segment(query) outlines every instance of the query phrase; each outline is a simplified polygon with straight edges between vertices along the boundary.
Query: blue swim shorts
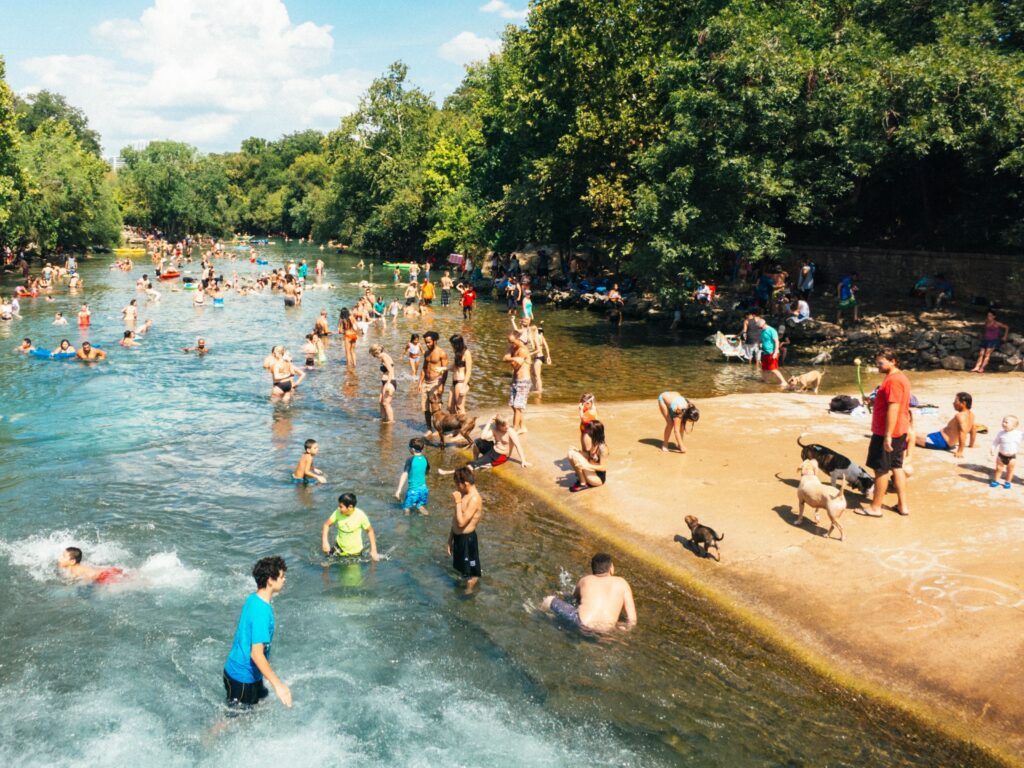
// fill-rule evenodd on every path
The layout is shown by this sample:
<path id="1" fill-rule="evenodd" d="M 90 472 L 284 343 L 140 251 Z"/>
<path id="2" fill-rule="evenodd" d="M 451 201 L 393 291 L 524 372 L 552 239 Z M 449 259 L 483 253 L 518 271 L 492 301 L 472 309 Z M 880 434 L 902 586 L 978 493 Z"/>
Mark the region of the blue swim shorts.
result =
<path id="1" fill-rule="evenodd" d="M 311 477 L 299 478 L 295 478 L 293 475 L 291 478 L 291 483 L 297 485 L 316 485 L 319 481 L 315 478 Z"/>
<path id="2" fill-rule="evenodd" d="M 550 604 L 550 609 L 557 617 L 566 621 L 576 626 L 581 626 L 578 608 L 565 600 L 556 597 Z"/>
<path id="3" fill-rule="evenodd" d="M 950 447 L 942 433 L 938 431 L 927 435 L 925 439 L 925 447 L 929 449 L 940 450 L 948 450 Z"/>
<path id="4" fill-rule="evenodd" d="M 428 502 L 429 496 L 428 487 L 424 485 L 414 488 L 408 488 L 403 504 L 403 509 L 411 509 L 426 506 Z"/>

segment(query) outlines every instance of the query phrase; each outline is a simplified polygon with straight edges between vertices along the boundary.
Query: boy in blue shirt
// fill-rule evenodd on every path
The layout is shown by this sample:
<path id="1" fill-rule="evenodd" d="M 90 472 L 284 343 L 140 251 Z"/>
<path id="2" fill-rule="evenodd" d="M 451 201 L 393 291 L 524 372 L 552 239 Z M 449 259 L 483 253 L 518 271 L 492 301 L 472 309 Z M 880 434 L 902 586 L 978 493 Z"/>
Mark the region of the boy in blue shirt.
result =
<path id="1" fill-rule="evenodd" d="M 409 440 L 409 449 L 412 454 L 405 464 L 395 494 L 395 499 L 402 499 L 401 493 L 404 486 L 408 483 L 407 493 L 402 505 L 407 516 L 414 507 L 422 515 L 429 515 L 426 506 L 429 499 L 428 488 L 426 484 L 426 474 L 429 470 L 429 462 L 423 454 L 425 442 L 422 438 L 417 437 Z"/>
<path id="2" fill-rule="evenodd" d="M 291 691 L 277 676 L 270 665 L 269 658 L 275 624 L 271 602 L 274 595 L 283 590 L 287 567 L 282 557 L 264 557 L 255 564 L 252 572 L 258 590 L 249 596 L 242 609 L 233 643 L 222 674 L 229 706 L 252 706 L 269 694 L 263 679 L 270 683 L 280 701 L 287 707 L 292 707 Z"/>

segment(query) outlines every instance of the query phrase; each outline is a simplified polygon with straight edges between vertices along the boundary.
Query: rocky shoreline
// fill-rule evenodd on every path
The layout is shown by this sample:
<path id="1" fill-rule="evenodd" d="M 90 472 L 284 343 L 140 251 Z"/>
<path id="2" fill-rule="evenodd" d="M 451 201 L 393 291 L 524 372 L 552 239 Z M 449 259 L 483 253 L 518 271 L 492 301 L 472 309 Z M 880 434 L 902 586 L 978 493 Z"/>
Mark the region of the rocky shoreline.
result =
<path id="1" fill-rule="evenodd" d="M 904 367 L 909 369 L 964 371 L 973 367 L 979 350 L 981 321 L 956 308 L 946 308 L 939 310 L 896 309 L 885 313 L 864 313 L 856 324 L 841 325 L 816 318 L 789 327 L 789 359 L 810 361 L 816 358 L 836 363 L 852 363 L 855 358 L 871 358 L 880 345 L 892 346 L 901 354 Z M 742 326 L 744 312 L 725 306 L 729 303 L 724 296 L 721 302 L 712 306 L 690 303 L 680 310 L 679 329 L 707 334 L 720 330 L 724 333 L 737 333 Z M 533 291 L 534 303 L 550 303 L 559 308 L 585 309 L 600 314 L 607 314 L 612 306 L 604 295 L 597 293 L 578 293 L 553 289 Z M 664 307 L 655 296 L 643 295 L 626 298 L 622 314 L 625 319 L 672 323 L 675 311 Z M 992 354 L 989 370 L 996 372 L 1024 371 L 1024 335 L 1011 332 L 1007 340 Z"/>

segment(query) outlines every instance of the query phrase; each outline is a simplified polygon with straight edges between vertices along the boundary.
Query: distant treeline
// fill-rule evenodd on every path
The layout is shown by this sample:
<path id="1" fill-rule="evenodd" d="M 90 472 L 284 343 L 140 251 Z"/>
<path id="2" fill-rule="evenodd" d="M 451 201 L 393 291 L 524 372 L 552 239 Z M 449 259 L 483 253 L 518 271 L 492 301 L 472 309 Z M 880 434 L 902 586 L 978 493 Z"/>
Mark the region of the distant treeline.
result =
<path id="1" fill-rule="evenodd" d="M 507 251 L 535 242 L 587 252 L 667 287 L 737 251 L 753 259 L 774 257 L 790 242 L 1015 252 L 1024 249 L 1024 3 L 1005 1 L 838 0 L 755 2 L 751 0 L 543 0 L 532 4 L 525 28 L 507 27 L 501 53 L 468 68 L 462 84 L 442 105 L 408 82 L 406 66 L 396 63 L 370 86 L 357 110 L 326 136 L 309 130 L 272 141 L 248 138 L 238 152 L 207 156 L 184 144 L 157 141 L 141 151 L 125 149 L 116 200 L 127 223 L 169 231 L 278 233 L 339 240 L 372 255 Z M 0 92 L 0 233 L 23 233 L 32 216 L 10 216 L 11 187 L 51 172 L 47 153 L 31 152 L 34 144 L 78 140 L 78 155 L 89 155 L 88 136 L 73 128 L 18 126 Z"/>

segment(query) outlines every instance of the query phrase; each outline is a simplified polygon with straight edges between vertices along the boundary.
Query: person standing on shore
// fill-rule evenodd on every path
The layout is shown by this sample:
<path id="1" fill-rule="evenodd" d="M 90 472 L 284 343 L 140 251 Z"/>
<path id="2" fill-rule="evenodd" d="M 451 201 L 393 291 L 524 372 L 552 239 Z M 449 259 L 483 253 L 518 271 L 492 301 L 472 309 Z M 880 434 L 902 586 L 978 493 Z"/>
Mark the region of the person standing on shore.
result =
<path id="1" fill-rule="evenodd" d="M 287 707 L 292 707 L 291 691 L 278 677 L 271 666 L 269 660 L 275 625 L 272 598 L 284 588 L 287 567 L 282 557 L 276 556 L 259 559 L 251 572 L 258 589 L 247 598 L 240 615 L 233 643 L 222 673 L 223 681 L 229 706 L 252 706 L 269 694 L 263 679 L 270 683 L 280 701 Z"/>
<path id="2" fill-rule="evenodd" d="M 861 514 L 880 518 L 890 473 L 899 499 L 897 510 L 903 516 L 909 515 L 905 474 L 903 464 L 910 418 L 909 406 L 911 389 L 909 380 L 899 367 L 897 354 L 891 348 L 882 348 L 875 359 L 879 370 L 886 374 L 886 378 L 876 392 L 872 416 L 872 432 L 866 464 L 875 474 L 872 504 L 867 507 L 861 507 Z"/>
<path id="3" fill-rule="evenodd" d="M 999 347 L 1000 343 L 1007 340 L 1010 328 L 1004 323 L 997 321 L 994 312 L 988 311 L 986 315 L 986 320 L 983 327 L 978 358 L 975 367 L 969 372 L 984 372 L 993 351 Z"/>
<path id="4" fill-rule="evenodd" d="M 456 488 L 452 495 L 454 500 L 455 507 L 447 544 L 447 553 L 452 559 L 453 568 L 466 580 L 467 591 L 471 591 L 477 584 L 481 575 L 478 540 L 476 532 L 482 513 L 482 500 L 476 488 L 473 470 L 466 466 L 455 470 L 453 478 Z"/>
<path id="5" fill-rule="evenodd" d="M 509 350 L 502 360 L 511 364 L 513 374 L 512 378 L 509 404 L 513 411 L 513 419 L 512 428 L 520 434 L 526 431 L 523 425 L 524 415 L 528 397 L 532 385 L 530 356 L 525 345 L 521 341 L 518 334 L 512 333 L 508 334 Z"/>

